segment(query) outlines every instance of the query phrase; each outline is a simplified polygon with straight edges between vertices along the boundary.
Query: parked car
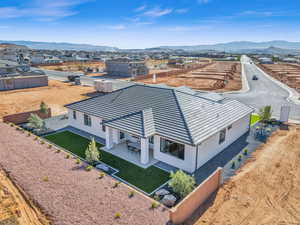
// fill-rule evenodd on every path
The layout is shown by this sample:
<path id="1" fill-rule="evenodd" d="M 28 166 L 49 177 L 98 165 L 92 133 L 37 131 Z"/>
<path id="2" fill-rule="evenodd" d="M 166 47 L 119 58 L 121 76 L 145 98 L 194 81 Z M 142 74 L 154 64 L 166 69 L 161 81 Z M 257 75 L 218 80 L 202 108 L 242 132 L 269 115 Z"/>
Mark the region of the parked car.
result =
<path id="1" fill-rule="evenodd" d="M 80 76 L 78 75 L 70 75 L 69 74 L 68 79 L 70 82 L 74 82 L 76 78 L 79 78 L 80 80 Z"/>
<path id="2" fill-rule="evenodd" d="M 252 80 L 258 80 L 258 77 L 255 75 L 253 75 Z"/>

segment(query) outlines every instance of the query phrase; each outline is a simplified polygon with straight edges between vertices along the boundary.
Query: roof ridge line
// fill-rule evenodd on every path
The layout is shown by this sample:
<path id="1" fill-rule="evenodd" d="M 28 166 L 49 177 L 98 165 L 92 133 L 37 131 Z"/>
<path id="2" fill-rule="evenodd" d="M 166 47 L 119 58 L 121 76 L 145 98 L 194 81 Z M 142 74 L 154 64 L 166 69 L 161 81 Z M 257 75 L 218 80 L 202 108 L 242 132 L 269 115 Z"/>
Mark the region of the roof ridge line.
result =
<path id="1" fill-rule="evenodd" d="M 192 144 L 194 144 L 194 141 L 192 136 L 187 122 L 185 117 L 183 113 L 177 97 L 175 90 L 172 90 L 172 92 L 174 96 L 177 106 L 180 112 L 180 114 L 184 123 L 184 125 L 187 131 L 189 137 Z"/>

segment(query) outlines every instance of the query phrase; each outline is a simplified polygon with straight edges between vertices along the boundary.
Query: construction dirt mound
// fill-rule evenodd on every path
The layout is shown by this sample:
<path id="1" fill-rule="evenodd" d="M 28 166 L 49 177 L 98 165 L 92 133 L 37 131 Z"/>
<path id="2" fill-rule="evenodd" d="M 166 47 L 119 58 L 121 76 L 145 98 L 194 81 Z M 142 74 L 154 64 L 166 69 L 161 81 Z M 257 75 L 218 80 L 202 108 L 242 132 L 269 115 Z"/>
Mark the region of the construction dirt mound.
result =
<path id="1" fill-rule="evenodd" d="M 232 179 L 225 183 L 206 206 L 207 209 L 195 224 L 198 225 L 206 224 L 215 225 L 236 225 L 241 224 L 246 225 L 273 225 L 277 224 L 286 225 L 300 225 L 300 126 L 291 126 L 289 131 L 277 131 L 268 141 L 256 151 L 250 160 Z"/>

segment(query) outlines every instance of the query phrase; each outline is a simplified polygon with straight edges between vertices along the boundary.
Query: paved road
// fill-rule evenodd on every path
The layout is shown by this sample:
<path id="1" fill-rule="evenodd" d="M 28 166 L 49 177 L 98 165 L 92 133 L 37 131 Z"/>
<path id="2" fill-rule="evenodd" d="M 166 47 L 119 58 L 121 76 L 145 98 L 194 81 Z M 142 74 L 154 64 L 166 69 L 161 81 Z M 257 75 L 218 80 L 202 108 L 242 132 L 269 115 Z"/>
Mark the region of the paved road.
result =
<path id="1" fill-rule="evenodd" d="M 283 105 L 290 105 L 291 107 L 290 119 L 295 120 L 300 120 L 300 105 L 297 105 L 290 102 L 286 99 L 289 97 L 289 93 L 284 89 L 268 78 L 257 68 L 255 64 L 250 64 L 250 59 L 246 57 L 241 61 L 245 67 L 245 72 L 249 85 L 250 90 L 246 93 L 242 93 L 226 94 L 225 96 L 239 100 L 257 109 L 267 105 L 271 105 L 273 109 L 273 115 L 279 118 L 280 112 L 280 107 Z M 252 76 L 255 74 L 260 80 L 254 81 L 252 80 Z"/>

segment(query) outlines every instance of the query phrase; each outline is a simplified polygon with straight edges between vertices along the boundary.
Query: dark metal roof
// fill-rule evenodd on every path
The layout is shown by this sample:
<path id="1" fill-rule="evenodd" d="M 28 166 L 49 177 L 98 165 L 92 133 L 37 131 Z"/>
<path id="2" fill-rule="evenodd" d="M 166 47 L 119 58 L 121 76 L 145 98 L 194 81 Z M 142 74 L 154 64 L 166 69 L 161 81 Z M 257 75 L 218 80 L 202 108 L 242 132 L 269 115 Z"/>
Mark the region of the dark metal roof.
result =
<path id="1" fill-rule="evenodd" d="M 253 109 L 235 100 L 229 99 L 219 99 L 216 101 L 203 97 L 198 93 L 194 94 L 190 91 L 186 91 L 183 89 L 150 86 L 137 84 L 105 95 L 73 103 L 66 106 L 67 108 L 102 118 L 105 125 L 129 132 L 144 137 L 148 137 L 156 134 L 183 143 L 194 145 L 198 144 L 213 134 L 217 132 L 241 118 L 251 113 Z"/>

